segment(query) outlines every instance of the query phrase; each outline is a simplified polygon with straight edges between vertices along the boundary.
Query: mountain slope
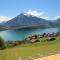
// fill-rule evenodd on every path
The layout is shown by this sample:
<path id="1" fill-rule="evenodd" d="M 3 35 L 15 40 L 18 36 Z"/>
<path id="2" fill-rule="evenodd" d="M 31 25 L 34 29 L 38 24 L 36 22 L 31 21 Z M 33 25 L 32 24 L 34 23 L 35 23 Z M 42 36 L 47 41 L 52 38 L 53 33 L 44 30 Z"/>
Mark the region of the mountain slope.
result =
<path id="1" fill-rule="evenodd" d="M 58 19 L 54 21 L 54 25 L 59 26 L 60 26 L 60 18 L 58 18 Z"/>
<path id="2" fill-rule="evenodd" d="M 24 28 L 28 28 L 31 27 L 29 28 L 40 27 L 49 27 L 50 25 L 50 24 L 47 20 L 40 18 L 30 15 L 29 16 L 25 15 L 23 13 L 19 15 L 7 22 L 2 25 L 4 26 L 8 29 L 15 29 Z"/>

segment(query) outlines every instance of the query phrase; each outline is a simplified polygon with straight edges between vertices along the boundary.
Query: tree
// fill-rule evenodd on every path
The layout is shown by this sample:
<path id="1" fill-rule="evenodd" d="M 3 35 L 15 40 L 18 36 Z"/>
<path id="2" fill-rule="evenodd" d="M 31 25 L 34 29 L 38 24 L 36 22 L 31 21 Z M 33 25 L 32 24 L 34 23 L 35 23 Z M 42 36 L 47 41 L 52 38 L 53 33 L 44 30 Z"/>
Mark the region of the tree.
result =
<path id="1" fill-rule="evenodd" d="M 0 37 L 0 49 L 5 49 L 6 48 L 6 44 L 4 40 Z"/>

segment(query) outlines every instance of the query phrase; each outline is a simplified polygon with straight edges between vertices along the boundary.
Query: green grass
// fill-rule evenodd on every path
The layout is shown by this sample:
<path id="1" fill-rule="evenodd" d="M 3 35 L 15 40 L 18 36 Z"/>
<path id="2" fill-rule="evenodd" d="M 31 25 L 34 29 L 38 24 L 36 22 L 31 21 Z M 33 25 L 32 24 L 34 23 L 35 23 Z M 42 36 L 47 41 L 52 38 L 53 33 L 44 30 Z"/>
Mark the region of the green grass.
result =
<path id="1" fill-rule="evenodd" d="M 41 40 L 40 38 L 41 42 L 33 43 L 28 43 L 30 44 L 26 43 L 28 44 L 23 44 L 15 47 L 6 49 L 4 50 L 0 50 L 0 60 L 8 60 L 9 57 L 9 60 L 18 60 L 19 56 L 20 57 L 24 60 L 27 60 L 28 56 L 36 57 L 38 54 L 42 54 L 46 56 L 48 52 L 58 50 L 60 50 L 60 46 L 59 48 L 60 44 L 60 36 L 59 36 L 55 38 L 57 39 L 54 41 L 52 41 L 44 42 L 45 38 L 41 38 Z"/>

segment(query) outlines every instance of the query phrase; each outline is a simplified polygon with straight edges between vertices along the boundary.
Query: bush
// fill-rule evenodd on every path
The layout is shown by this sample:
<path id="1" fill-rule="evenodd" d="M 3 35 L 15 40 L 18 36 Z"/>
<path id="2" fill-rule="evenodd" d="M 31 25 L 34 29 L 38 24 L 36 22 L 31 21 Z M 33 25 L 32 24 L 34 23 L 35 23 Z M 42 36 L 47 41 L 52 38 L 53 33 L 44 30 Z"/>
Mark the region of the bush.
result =
<path id="1" fill-rule="evenodd" d="M 4 40 L 0 37 L 0 49 L 5 49 L 6 48 L 6 44 Z"/>

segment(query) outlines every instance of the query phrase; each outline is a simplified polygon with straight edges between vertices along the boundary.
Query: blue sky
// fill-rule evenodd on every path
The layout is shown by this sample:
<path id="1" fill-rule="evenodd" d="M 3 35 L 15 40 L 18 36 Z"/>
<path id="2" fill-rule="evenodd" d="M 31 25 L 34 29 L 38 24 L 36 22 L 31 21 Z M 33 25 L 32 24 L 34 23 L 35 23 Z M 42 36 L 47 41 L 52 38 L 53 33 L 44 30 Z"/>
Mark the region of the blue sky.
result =
<path id="1" fill-rule="evenodd" d="M 4 20 L 3 16 L 4 18 L 4 15 L 7 20 L 8 17 L 12 17 L 11 18 L 16 16 L 21 13 L 25 11 L 32 10 L 40 12 L 44 12 L 44 16 L 49 17 L 51 19 L 53 19 L 55 17 L 60 17 L 60 0 L 0 0 L 0 17 L 1 19 L 0 20 L 3 18 L 3 20 Z"/>

